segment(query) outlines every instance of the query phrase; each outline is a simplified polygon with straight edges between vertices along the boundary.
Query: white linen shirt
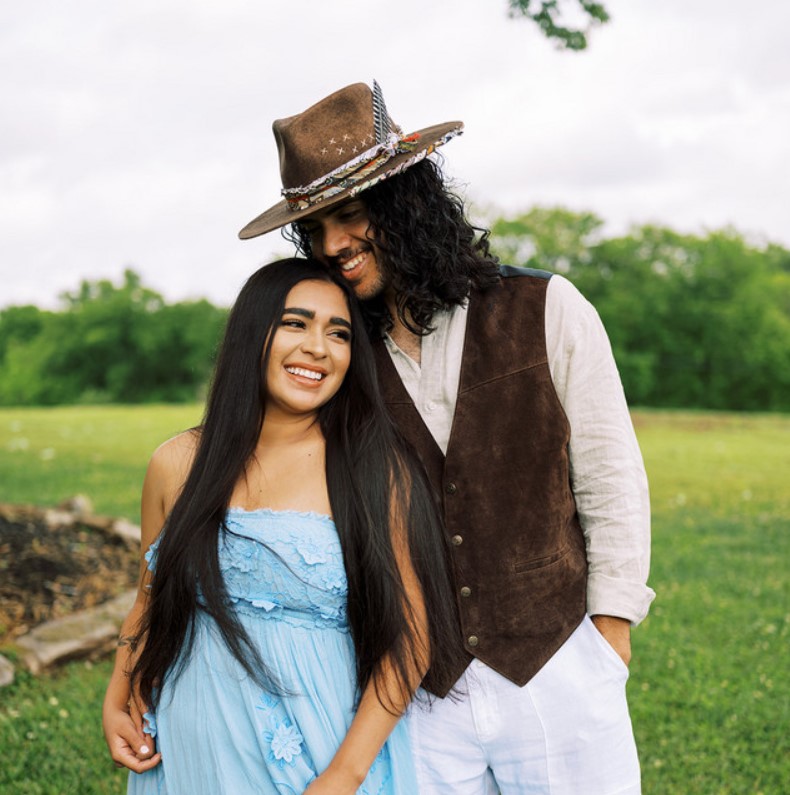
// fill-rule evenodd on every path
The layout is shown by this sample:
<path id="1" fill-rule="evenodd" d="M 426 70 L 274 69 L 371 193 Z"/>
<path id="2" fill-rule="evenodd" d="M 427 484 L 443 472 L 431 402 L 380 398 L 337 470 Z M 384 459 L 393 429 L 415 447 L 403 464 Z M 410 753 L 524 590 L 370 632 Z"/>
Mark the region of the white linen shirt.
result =
<path id="1" fill-rule="evenodd" d="M 566 278 L 554 274 L 548 283 L 545 312 L 545 333 L 551 379 L 571 427 L 569 450 L 571 485 L 586 543 L 588 566 L 587 610 L 589 614 L 617 616 L 638 624 L 646 615 L 655 594 L 646 584 L 650 558 L 650 513 L 648 487 L 643 462 L 606 332 L 595 309 Z M 468 309 L 467 304 L 435 313 L 432 324 L 436 329 L 421 339 L 421 365 L 403 352 L 387 334 L 384 342 L 406 389 L 442 452 L 446 454 L 456 405 Z"/>

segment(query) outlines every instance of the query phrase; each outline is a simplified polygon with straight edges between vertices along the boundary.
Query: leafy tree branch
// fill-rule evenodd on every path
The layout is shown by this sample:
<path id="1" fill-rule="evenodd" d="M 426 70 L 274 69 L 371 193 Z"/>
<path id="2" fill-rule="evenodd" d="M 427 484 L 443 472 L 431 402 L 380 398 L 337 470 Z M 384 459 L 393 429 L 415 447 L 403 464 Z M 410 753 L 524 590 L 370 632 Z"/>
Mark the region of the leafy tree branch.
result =
<path id="1" fill-rule="evenodd" d="M 586 49 L 588 45 L 588 36 L 593 28 L 606 23 L 611 19 L 603 4 L 586 0 L 509 0 L 510 16 L 515 17 L 523 16 L 535 22 L 546 37 L 556 42 L 560 49 L 579 51 Z"/>

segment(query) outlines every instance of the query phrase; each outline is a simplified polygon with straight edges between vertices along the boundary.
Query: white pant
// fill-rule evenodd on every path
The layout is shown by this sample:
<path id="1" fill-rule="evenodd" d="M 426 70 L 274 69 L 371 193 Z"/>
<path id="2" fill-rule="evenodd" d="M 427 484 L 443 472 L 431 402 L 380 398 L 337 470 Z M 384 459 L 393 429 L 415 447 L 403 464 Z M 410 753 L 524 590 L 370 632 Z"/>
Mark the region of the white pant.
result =
<path id="1" fill-rule="evenodd" d="M 469 665 L 458 684 L 463 694 L 459 700 L 436 699 L 430 707 L 417 700 L 410 709 L 408 719 L 420 795 L 511 795 L 531 793 L 546 795 L 636 795 L 641 792 L 638 760 L 625 694 L 628 668 L 587 617 L 549 662 L 524 687 L 518 687 L 476 659 Z"/>

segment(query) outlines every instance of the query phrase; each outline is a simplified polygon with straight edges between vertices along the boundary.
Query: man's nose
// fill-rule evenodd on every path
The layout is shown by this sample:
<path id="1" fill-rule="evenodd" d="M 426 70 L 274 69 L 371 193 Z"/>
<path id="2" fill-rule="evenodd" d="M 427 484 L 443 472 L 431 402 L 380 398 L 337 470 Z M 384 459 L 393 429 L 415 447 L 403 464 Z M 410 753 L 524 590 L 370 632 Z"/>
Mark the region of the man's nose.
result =
<path id="1" fill-rule="evenodd" d="M 346 230 L 345 225 L 329 220 L 324 225 L 321 244 L 324 255 L 328 257 L 336 257 L 343 251 L 351 247 L 351 239 Z"/>

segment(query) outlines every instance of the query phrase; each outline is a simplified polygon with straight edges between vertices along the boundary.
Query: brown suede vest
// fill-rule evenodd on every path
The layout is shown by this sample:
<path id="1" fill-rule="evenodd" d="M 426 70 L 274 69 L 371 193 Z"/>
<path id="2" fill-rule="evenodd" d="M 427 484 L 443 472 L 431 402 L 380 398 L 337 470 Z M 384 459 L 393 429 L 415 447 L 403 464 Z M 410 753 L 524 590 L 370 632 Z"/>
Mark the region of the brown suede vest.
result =
<path id="1" fill-rule="evenodd" d="M 545 344 L 545 299 L 549 274 L 503 266 L 501 283 L 483 293 L 471 293 L 457 404 L 446 459 L 423 422 L 381 341 L 374 344 L 382 391 L 390 413 L 423 462 L 441 505 L 452 550 L 457 604 L 466 652 L 457 662 L 458 677 L 474 656 L 520 686 L 530 680 L 571 634 L 585 615 L 587 570 L 585 544 L 570 486 L 568 448 L 570 427 L 552 383 Z M 424 685 L 444 697 L 447 688 L 432 687 L 429 675 Z"/>

